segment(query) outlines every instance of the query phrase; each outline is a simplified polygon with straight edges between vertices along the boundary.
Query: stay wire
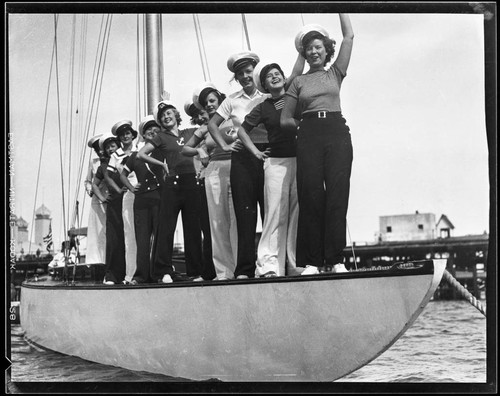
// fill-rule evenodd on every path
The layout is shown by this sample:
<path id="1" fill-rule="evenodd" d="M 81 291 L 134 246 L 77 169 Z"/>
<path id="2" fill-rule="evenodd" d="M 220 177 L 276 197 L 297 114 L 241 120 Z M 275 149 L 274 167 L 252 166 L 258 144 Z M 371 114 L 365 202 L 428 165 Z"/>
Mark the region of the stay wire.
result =
<path id="1" fill-rule="evenodd" d="M 38 166 L 37 177 L 36 181 L 34 202 L 33 209 L 32 224 L 34 224 L 35 218 L 36 205 L 38 194 L 39 183 L 40 179 L 41 163 L 43 153 L 44 141 L 45 137 L 46 125 L 48 110 L 48 106 L 53 67 L 54 63 L 55 55 L 55 50 L 56 42 L 54 37 L 51 59 L 51 63 L 50 66 L 48 83 L 47 87 L 46 100 L 42 132 L 42 139 L 40 148 L 40 152 Z M 31 227 L 29 242 L 28 250 L 27 254 L 31 254 L 31 242 L 33 239 L 33 233 L 34 227 Z"/>

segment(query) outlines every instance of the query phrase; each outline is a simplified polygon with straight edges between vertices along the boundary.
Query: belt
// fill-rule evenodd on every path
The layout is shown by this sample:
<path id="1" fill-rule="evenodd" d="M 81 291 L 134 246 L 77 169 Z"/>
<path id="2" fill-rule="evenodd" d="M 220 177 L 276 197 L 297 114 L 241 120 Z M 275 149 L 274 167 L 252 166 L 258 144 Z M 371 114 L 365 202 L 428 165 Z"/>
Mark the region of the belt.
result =
<path id="1" fill-rule="evenodd" d="M 339 112 L 338 112 L 316 111 L 318 112 L 313 112 L 302 114 L 302 119 L 309 118 L 320 118 L 318 119 L 325 118 L 336 118 L 341 117 L 341 113 Z"/>

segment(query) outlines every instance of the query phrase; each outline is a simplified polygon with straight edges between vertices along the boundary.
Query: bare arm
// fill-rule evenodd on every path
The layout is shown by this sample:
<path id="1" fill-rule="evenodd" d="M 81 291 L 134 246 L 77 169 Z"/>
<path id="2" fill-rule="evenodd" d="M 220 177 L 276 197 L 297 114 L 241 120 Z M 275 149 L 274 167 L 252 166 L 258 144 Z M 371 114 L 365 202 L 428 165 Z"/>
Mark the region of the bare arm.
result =
<path id="1" fill-rule="evenodd" d="M 202 140 L 201 138 L 195 135 L 193 135 L 189 140 L 183 147 L 181 153 L 185 156 L 193 157 L 199 154 L 198 149 L 197 151 L 196 146 L 198 146 Z"/>
<path id="2" fill-rule="evenodd" d="M 102 183 L 102 179 L 98 178 L 99 177 L 94 177 L 92 181 L 92 190 L 93 192 L 101 202 L 106 203 L 104 202 L 108 202 L 109 194 L 105 196 L 105 195 L 102 194 L 99 188 L 100 184 Z"/>
<path id="3" fill-rule="evenodd" d="M 130 183 L 129 179 L 128 181 L 128 176 L 130 172 L 126 169 L 124 168 L 121 174 L 120 175 L 120 179 L 121 181 L 125 186 L 128 190 L 134 193 L 138 188 L 140 184 L 139 182 L 135 187 Z"/>
<path id="4" fill-rule="evenodd" d="M 103 169 L 104 179 L 110 189 L 112 189 L 119 193 L 123 192 L 122 191 L 122 189 L 118 187 L 118 186 L 111 177 L 106 165 L 106 167 Z"/>
<path id="5" fill-rule="evenodd" d="M 296 130 L 300 122 L 294 118 L 294 116 L 297 104 L 297 99 L 293 98 L 289 96 L 285 96 L 285 102 L 284 107 L 281 114 L 280 121 L 280 125 L 283 130 L 288 131 Z"/>
<path id="6" fill-rule="evenodd" d="M 298 76 L 303 74 L 303 72 L 305 64 L 305 58 L 299 53 L 298 55 L 291 74 L 287 79 L 285 86 L 285 91 L 287 90 L 294 78 Z"/>
<path id="7" fill-rule="evenodd" d="M 88 194 L 91 198 L 93 194 L 92 187 L 92 183 L 94 175 L 93 174 L 93 166 L 92 155 L 89 160 L 89 165 L 86 179 L 84 183 L 87 194 Z"/>
<path id="8" fill-rule="evenodd" d="M 257 148 L 250 138 L 247 132 L 243 126 L 240 126 L 237 133 L 239 138 L 243 144 L 246 149 L 250 152 L 257 158 L 260 160 L 264 160 L 269 157 L 268 156 L 269 152 L 268 151 L 262 152 L 259 150 Z"/>
<path id="9" fill-rule="evenodd" d="M 349 16 L 346 14 L 339 14 L 340 21 L 343 38 L 337 58 L 335 61 L 335 64 L 341 72 L 346 73 L 350 60 L 352 51 L 354 34 L 353 31 Z"/>
<path id="10" fill-rule="evenodd" d="M 156 148 L 152 144 L 148 142 L 143 147 L 137 154 L 137 158 L 142 161 L 148 163 L 152 165 L 156 165 L 162 168 L 163 168 L 164 172 L 165 172 L 164 176 L 167 176 L 169 172 L 168 166 L 166 162 L 162 162 L 148 155 Z"/>
<path id="11" fill-rule="evenodd" d="M 224 151 L 228 152 L 232 151 L 236 151 L 232 146 L 227 144 L 222 137 L 219 129 L 219 125 L 224 121 L 223 117 L 216 113 L 215 113 L 210 120 L 208 124 L 208 130 L 210 134 L 214 140 Z"/>

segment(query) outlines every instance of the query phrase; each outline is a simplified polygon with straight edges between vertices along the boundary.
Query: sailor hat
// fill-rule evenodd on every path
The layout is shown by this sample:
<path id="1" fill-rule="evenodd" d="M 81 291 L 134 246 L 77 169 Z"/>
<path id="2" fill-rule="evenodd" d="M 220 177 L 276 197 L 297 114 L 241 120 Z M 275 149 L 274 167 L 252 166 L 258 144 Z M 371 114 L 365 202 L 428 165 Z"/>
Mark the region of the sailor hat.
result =
<path id="1" fill-rule="evenodd" d="M 184 110 L 187 115 L 192 118 L 193 117 L 194 117 L 196 113 L 195 112 L 197 108 L 194 103 L 190 100 L 187 100 L 184 105 Z"/>
<path id="2" fill-rule="evenodd" d="M 295 44 L 296 50 L 300 53 L 302 53 L 303 49 L 303 40 L 308 33 L 313 32 L 317 32 L 326 37 L 329 38 L 329 35 L 325 28 L 324 29 L 321 25 L 315 24 L 309 24 L 304 26 L 303 26 L 299 32 L 297 34 L 295 38 Z"/>
<path id="3" fill-rule="evenodd" d="M 99 144 L 99 140 L 102 135 L 103 134 L 98 134 L 100 135 L 96 135 L 89 139 L 88 143 L 88 147 L 91 148 L 95 148 L 95 146 L 94 146 L 96 143 Z"/>
<path id="4" fill-rule="evenodd" d="M 153 114 L 154 118 L 158 124 L 160 124 L 159 117 L 160 117 L 162 112 L 167 109 L 170 108 L 176 109 L 175 105 L 170 101 L 168 100 L 164 100 L 162 101 L 161 101 L 155 106 L 153 110 Z"/>
<path id="5" fill-rule="evenodd" d="M 143 136 L 146 129 L 152 124 L 158 126 L 158 125 L 153 115 L 146 115 L 148 116 L 144 117 L 138 127 L 140 135 Z"/>
<path id="6" fill-rule="evenodd" d="M 215 91 L 220 93 L 212 82 L 205 82 L 196 89 L 193 93 L 192 101 L 195 106 L 199 109 L 203 109 L 204 107 L 205 106 L 201 103 L 205 103 L 207 97 L 210 93 Z"/>
<path id="7" fill-rule="evenodd" d="M 131 131 L 134 139 L 137 137 L 137 131 L 135 131 L 132 127 L 132 121 L 128 120 L 121 120 L 112 126 L 111 131 L 113 135 L 117 136 L 118 132 L 119 129 L 125 127 Z"/>
<path id="8" fill-rule="evenodd" d="M 255 68 L 253 74 L 253 79 L 256 86 L 259 91 L 263 93 L 268 93 L 265 87 L 265 77 L 271 68 L 275 68 L 279 70 L 285 79 L 286 77 L 283 71 L 277 62 L 269 62 L 260 62 Z"/>
<path id="9" fill-rule="evenodd" d="M 230 56 L 227 62 L 227 66 L 230 71 L 234 73 L 239 69 L 244 66 L 250 63 L 254 66 L 259 63 L 260 59 L 257 54 L 249 51 L 237 53 Z"/>
<path id="10" fill-rule="evenodd" d="M 99 146 L 102 151 L 104 148 L 104 143 L 105 143 L 110 140 L 111 140 L 115 141 L 118 145 L 119 146 L 120 144 L 118 139 L 114 134 L 110 133 L 108 133 L 101 135 L 101 137 L 99 139 Z"/>

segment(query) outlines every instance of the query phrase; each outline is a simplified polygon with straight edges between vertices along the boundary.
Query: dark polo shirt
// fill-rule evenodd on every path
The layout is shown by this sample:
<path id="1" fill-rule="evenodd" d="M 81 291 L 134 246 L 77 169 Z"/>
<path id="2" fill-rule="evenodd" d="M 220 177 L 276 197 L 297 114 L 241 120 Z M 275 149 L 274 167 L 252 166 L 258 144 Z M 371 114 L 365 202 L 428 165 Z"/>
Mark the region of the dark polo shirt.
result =
<path id="1" fill-rule="evenodd" d="M 267 130 L 270 149 L 270 157 L 296 157 L 295 136 L 291 133 L 282 131 L 280 125 L 280 117 L 284 101 L 283 96 L 277 99 L 269 98 L 261 103 L 256 105 L 246 117 L 242 125 L 248 133 L 253 142 L 252 135 L 253 130 L 257 130 L 257 126 L 262 123 Z"/>
<path id="2" fill-rule="evenodd" d="M 169 170 L 170 176 L 192 173 L 196 173 L 193 161 L 193 157 L 184 156 L 181 153 L 183 147 L 193 135 L 197 128 L 188 128 L 190 129 L 179 130 L 179 136 L 175 136 L 173 133 L 163 130 L 159 133 L 156 136 L 151 142 L 156 149 L 158 149 L 161 154 L 166 160 Z"/>
<path id="3" fill-rule="evenodd" d="M 160 167 L 148 164 L 138 159 L 137 158 L 137 152 L 133 152 L 129 157 L 124 167 L 128 172 L 135 172 L 138 182 L 140 185 L 139 189 L 134 193 L 140 194 L 156 190 L 160 188 L 161 173 L 162 169 Z"/>

